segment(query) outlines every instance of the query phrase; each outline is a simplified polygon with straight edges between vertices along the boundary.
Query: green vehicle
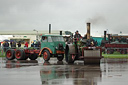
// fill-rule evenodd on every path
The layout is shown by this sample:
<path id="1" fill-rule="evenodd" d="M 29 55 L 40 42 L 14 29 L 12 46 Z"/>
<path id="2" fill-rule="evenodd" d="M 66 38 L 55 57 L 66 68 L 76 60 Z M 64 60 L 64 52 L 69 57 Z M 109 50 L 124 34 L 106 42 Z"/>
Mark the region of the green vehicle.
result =
<path id="1" fill-rule="evenodd" d="M 64 56 L 65 51 L 64 53 L 65 47 L 65 42 L 63 38 L 63 36 L 59 35 L 42 35 L 41 38 L 41 50 L 39 54 L 41 56 L 42 54 L 45 61 L 49 61 L 51 59 L 49 58 L 53 56 L 57 57 L 58 60 L 61 61 L 63 60 Z"/>

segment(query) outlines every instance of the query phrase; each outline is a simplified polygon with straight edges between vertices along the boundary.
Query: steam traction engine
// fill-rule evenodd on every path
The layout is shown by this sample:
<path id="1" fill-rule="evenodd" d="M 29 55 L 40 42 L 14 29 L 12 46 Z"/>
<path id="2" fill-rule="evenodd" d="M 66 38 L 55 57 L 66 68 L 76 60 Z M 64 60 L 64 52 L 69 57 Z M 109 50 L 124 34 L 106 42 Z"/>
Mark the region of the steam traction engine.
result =
<path id="1" fill-rule="evenodd" d="M 121 54 L 127 54 L 128 52 L 128 39 L 126 37 L 120 36 L 115 36 L 108 34 L 107 33 L 108 37 L 108 41 L 106 38 L 106 31 L 104 31 L 104 40 L 100 43 L 102 43 L 102 47 L 105 47 L 105 52 L 108 54 L 113 54 L 115 52 L 119 52 Z"/>
<path id="2" fill-rule="evenodd" d="M 84 64 L 100 64 L 100 60 L 102 57 L 102 51 L 101 47 L 97 47 L 96 44 L 97 46 L 97 42 L 90 38 L 90 23 L 87 23 L 87 39 L 83 39 L 80 41 L 76 41 L 79 39 L 74 39 L 74 40 L 73 44 L 67 44 L 66 47 L 65 54 L 65 58 L 68 63 L 74 63 L 75 60 L 83 60 L 84 62 Z"/>

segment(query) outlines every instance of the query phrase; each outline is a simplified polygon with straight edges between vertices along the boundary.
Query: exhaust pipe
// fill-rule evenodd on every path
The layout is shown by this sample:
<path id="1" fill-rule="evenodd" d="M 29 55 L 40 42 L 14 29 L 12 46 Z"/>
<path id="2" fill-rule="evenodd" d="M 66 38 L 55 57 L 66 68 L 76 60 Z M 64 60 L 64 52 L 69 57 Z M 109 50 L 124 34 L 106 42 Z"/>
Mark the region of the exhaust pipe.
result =
<path id="1" fill-rule="evenodd" d="M 51 34 L 51 24 L 49 24 L 49 34 Z"/>
<path id="2" fill-rule="evenodd" d="M 106 31 L 104 31 L 104 41 L 106 41 Z"/>
<path id="3" fill-rule="evenodd" d="M 60 35 L 62 35 L 62 31 L 60 31 Z"/>
<path id="4" fill-rule="evenodd" d="M 87 39 L 90 39 L 90 23 L 87 23 Z"/>

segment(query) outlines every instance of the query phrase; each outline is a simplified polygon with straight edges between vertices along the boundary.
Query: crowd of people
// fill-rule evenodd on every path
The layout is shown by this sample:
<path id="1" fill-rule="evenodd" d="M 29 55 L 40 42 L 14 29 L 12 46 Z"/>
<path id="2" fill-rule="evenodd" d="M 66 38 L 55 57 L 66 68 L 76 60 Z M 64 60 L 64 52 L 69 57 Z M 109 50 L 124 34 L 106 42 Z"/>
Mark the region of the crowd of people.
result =
<path id="1" fill-rule="evenodd" d="M 0 41 L 0 47 L 3 48 L 3 51 L 6 52 L 6 50 L 10 48 L 15 49 L 17 47 L 21 47 L 21 45 L 20 40 L 18 43 L 17 41 L 17 45 L 16 47 L 16 42 L 14 41 L 9 41 L 11 42 L 7 41 L 3 41 L 2 44 Z"/>
<path id="2" fill-rule="evenodd" d="M 40 41 L 36 40 L 35 40 L 31 42 L 31 47 L 34 47 L 39 48 L 41 44 Z"/>
<path id="3" fill-rule="evenodd" d="M 24 44 L 25 45 L 21 45 L 21 41 L 15 42 L 17 41 L 2 41 L 4 42 L 0 42 L 0 48 L 3 49 L 4 52 L 6 52 L 6 50 L 10 48 L 15 49 L 16 47 L 21 48 L 21 46 L 25 47 L 23 48 L 28 48 L 29 44 L 28 42 L 24 42 Z M 40 42 L 38 41 L 32 41 L 31 43 L 31 47 L 34 47 L 39 48 L 40 46 Z"/>

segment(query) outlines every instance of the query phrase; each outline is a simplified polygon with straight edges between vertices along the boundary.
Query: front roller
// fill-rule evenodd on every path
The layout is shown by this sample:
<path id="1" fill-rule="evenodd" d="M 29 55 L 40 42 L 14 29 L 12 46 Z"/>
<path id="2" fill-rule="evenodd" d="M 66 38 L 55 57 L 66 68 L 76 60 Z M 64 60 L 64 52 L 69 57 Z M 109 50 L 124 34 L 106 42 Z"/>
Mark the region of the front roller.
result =
<path id="1" fill-rule="evenodd" d="M 100 47 L 96 47 L 92 48 L 84 47 L 83 50 L 84 60 L 84 64 L 100 64 L 100 61 L 102 57 L 102 53 L 101 55 L 102 52 Z"/>
<path id="2" fill-rule="evenodd" d="M 75 46 L 72 44 L 68 44 L 67 46 L 66 44 L 65 57 L 66 62 L 71 64 L 74 63 L 76 56 L 75 50 Z"/>

